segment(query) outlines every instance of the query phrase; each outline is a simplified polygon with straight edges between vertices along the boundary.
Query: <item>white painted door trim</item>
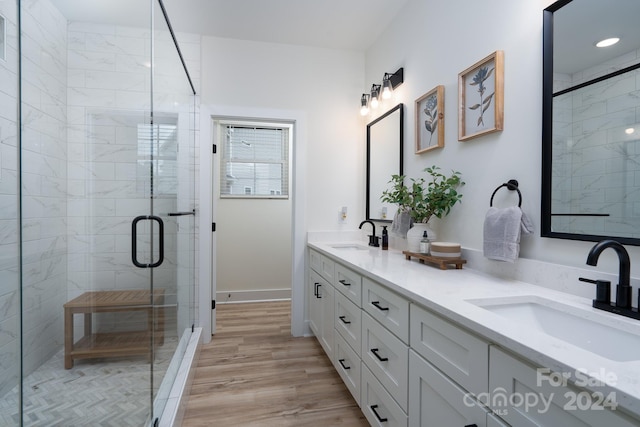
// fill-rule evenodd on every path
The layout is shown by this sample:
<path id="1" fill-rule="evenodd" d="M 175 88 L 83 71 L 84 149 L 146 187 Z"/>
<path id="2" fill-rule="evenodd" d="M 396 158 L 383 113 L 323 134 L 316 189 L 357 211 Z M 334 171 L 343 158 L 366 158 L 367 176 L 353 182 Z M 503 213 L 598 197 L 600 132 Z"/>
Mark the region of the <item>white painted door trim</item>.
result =
<path id="1" fill-rule="evenodd" d="M 201 139 L 200 200 L 201 211 L 200 222 L 201 238 L 200 253 L 199 321 L 203 328 L 204 342 L 208 342 L 215 331 L 215 312 L 211 311 L 210 301 L 216 293 L 215 276 L 215 262 L 216 256 L 215 233 L 211 233 L 211 223 L 215 221 L 215 199 L 212 186 L 214 158 L 212 153 L 213 129 L 213 117 L 240 117 L 294 122 L 293 146 L 292 151 L 293 159 L 291 171 L 292 177 L 292 240 L 291 327 L 292 336 L 303 336 L 305 328 L 305 278 L 306 216 L 306 199 L 304 193 L 306 186 L 306 168 L 307 122 L 306 113 L 301 111 L 266 109 L 247 107 L 206 105 L 201 105 L 200 110 L 201 129 L 200 134 Z"/>

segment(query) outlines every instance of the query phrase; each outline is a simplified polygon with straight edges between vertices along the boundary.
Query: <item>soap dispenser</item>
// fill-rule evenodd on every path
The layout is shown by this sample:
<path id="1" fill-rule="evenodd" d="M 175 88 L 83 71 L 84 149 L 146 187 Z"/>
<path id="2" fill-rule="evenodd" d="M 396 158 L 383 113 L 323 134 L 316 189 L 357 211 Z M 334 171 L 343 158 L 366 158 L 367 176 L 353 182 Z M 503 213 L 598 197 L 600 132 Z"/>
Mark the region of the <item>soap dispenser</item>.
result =
<path id="1" fill-rule="evenodd" d="M 420 242 L 419 249 L 420 253 L 425 254 L 429 254 L 429 249 L 430 243 L 429 245 L 429 240 L 426 229 L 423 233 L 423 236 Z"/>
<path id="2" fill-rule="evenodd" d="M 387 226 L 383 226 L 382 235 L 382 250 L 388 250 L 388 235 Z"/>

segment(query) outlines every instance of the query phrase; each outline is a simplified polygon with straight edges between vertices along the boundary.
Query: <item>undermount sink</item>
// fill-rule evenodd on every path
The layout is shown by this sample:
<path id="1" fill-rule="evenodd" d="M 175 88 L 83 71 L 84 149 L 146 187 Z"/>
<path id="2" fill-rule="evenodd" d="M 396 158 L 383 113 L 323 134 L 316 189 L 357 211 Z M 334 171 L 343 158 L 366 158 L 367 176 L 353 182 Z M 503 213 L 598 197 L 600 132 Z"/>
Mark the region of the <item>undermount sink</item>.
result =
<path id="1" fill-rule="evenodd" d="M 519 297 L 504 297 L 466 300 L 472 304 L 527 327 L 549 335 L 613 361 L 624 362 L 640 360 L 640 321 L 637 326 L 626 322 L 619 323 L 610 314 L 594 312 L 591 308 L 582 308 L 535 296 L 523 296 Z"/>
<path id="2" fill-rule="evenodd" d="M 358 244 L 352 244 L 346 243 L 344 244 L 337 244 L 331 245 L 331 248 L 338 249 L 359 250 L 368 250 L 369 246 L 362 245 Z"/>

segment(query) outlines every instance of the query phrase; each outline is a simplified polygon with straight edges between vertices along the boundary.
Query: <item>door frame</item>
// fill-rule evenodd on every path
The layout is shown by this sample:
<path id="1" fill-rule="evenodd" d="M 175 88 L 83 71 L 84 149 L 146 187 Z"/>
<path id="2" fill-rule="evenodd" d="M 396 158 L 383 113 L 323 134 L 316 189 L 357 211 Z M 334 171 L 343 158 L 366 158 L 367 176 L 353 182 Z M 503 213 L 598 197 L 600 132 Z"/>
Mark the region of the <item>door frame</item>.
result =
<path id="1" fill-rule="evenodd" d="M 306 163 L 307 123 L 306 114 L 301 111 L 228 106 L 208 105 L 202 104 L 200 108 L 200 214 L 199 222 L 200 236 L 198 311 L 199 324 L 203 329 L 203 342 L 209 342 L 215 330 L 215 312 L 210 305 L 216 289 L 215 277 L 216 241 L 215 232 L 211 232 L 212 225 L 215 221 L 217 202 L 213 192 L 214 166 L 217 160 L 211 146 L 214 142 L 214 118 L 229 117 L 242 117 L 247 119 L 283 121 L 294 123 L 291 159 L 292 234 L 291 287 L 291 332 L 293 336 L 302 336 L 306 334 L 305 319 L 305 280 L 306 216 L 306 200 L 304 196 L 306 185 L 306 175 L 303 168 Z"/>

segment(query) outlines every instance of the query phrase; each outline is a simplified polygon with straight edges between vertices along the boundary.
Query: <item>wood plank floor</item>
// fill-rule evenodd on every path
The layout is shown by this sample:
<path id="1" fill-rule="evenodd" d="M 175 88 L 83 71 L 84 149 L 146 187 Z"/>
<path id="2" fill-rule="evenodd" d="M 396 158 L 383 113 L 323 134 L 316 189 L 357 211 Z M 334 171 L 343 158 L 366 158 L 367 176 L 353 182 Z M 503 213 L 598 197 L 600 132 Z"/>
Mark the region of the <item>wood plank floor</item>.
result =
<path id="1" fill-rule="evenodd" d="M 229 304 L 220 304 L 217 309 L 217 332 L 210 343 L 202 347 L 183 423 L 183 427 L 206 426 L 279 426 L 369 426 L 361 411 L 315 338 L 293 338 L 290 333 L 290 302 L 280 302 Z"/>

